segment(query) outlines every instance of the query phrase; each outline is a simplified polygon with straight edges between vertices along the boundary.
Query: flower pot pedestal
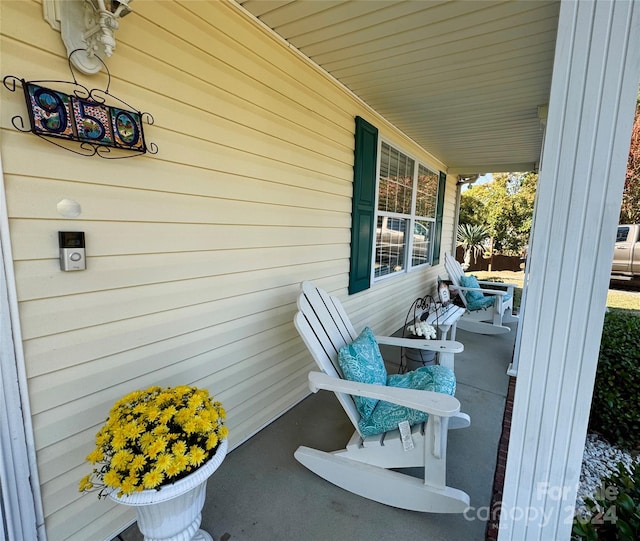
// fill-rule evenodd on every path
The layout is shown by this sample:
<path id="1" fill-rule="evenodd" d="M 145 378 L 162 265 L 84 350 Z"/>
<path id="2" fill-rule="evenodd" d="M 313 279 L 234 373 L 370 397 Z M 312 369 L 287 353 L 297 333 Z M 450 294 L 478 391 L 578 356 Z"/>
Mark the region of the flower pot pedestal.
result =
<path id="1" fill-rule="evenodd" d="M 117 496 L 117 490 L 108 495 L 112 500 L 124 505 L 132 506 L 136 508 L 138 527 L 144 537 L 145 541 L 213 541 L 211 535 L 204 531 L 199 529 L 201 522 L 206 493 L 206 484 L 208 479 L 221 464 L 226 455 L 228 443 L 225 438 L 219 445 L 214 456 L 209 459 L 205 464 L 189 475 L 172 484 L 162 486 L 159 490 L 146 490 L 128 495 Z"/>
<path id="2" fill-rule="evenodd" d="M 436 353 L 437 352 L 412 348 L 404 348 L 404 354 L 407 371 L 411 371 L 424 366 L 434 365 Z"/>

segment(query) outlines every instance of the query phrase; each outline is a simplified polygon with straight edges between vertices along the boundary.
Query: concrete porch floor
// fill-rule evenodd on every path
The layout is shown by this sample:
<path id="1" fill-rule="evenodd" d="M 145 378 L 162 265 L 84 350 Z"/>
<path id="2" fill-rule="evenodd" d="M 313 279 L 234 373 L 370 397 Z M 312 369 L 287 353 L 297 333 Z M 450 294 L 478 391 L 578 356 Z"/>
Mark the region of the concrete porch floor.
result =
<path id="1" fill-rule="evenodd" d="M 303 467 L 292 456 L 299 444 L 327 451 L 343 448 L 354 430 L 333 393 L 322 391 L 310 396 L 239 447 L 228 454 L 223 464 L 209 480 L 201 527 L 212 535 L 215 541 L 331 541 L 348 538 L 352 541 L 430 540 L 435 541 L 484 541 L 492 495 L 496 460 L 509 381 L 506 371 L 511 360 L 516 330 L 505 335 L 485 336 L 458 330 L 457 339 L 465 345 L 465 352 L 456 355 L 457 397 L 462 405 L 462 410 L 471 416 L 471 426 L 467 429 L 451 431 L 449 435 L 447 484 L 470 494 L 471 506 L 464 515 L 432 514 L 407 511 L 386 506 L 349 493 L 325 481 Z M 115 538 L 123 541 L 141 541 L 143 537 L 134 524 Z M 397 371 L 393 349 L 382 349 L 390 374 Z"/>

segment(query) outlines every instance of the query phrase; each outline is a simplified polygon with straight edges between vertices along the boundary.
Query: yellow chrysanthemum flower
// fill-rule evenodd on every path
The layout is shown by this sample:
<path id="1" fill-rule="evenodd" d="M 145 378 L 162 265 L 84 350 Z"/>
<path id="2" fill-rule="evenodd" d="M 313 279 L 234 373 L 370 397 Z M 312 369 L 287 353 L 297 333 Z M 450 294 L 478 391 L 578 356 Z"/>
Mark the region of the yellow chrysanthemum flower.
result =
<path id="1" fill-rule="evenodd" d="M 213 433 L 208 436 L 206 443 L 206 449 L 209 450 L 214 449 L 218 444 L 219 440 L 217 434 Z"/>
<path id="2" fill-rule="evenodd" d="M 118 450 L 123 449 L 126 445 L 127 441 L 126 437 L 121 430 L 117 430 L 119 431 L 114 432 L 111 440 L 111 444 L 114 450 Z"/>
<path id="3" fill-rule="evenodd" d="M 149 405 L 147 409 L 145 417 L 150 420 L 152 421 L 156 420 L 160 416 L 161 412 L 160 408 L 154 405 Z"/>
<path id="4" fill-rule="evenodd" d="M 137 472 L 141 471 L 145 467 L 147 460 L 147 458 L 143 455 L 137 455 L 133 457 L 129 466 L 131 471 Z"/>
<path id="5" fill-rule="evenodd" d="M 155 440 L 155 437 L 150 433 L 145 433 L 141 435 L 139 439 L 139 443 L 143 451 L 144 453 L 150 444 L 151 445 Z"/>
<path id="6" fill-rule="evenodd" d="M 189 464 L 195 466 L 199 466 L 205 461 L 206 455 L 205 451 L 199 446 L 194 445 L 190 447 L 188 456 Z"/>
<path id="7" fill-rule="evenodd" d="M 167 426 L 163 425 L 159 425 L 155 427 L 151 431 L 154 436 L 155 437 L 159 436 L 163 436 L 169 433 L 169 429 Z"/>
<path id="8" fill-rule="evenodd" d="M 149 457 L 154 458 L 165 450 L 167 443 L 166 438 L 162 437 L 158 437 L 147 447 L 145 452 Z"/>
<path id="9" fill-rule="evenodd" d="M 211 419 L 211 410 L 206 408 L 202 408 L 197 411 L 197 419 L 205 421 L 210 421 Z"/>
<path id="10" fill-rule="evenodd" d="M 117 488 L 121 485 L 122 481 L 122 476 L 115 470 L 111 469 L 104 474 L 103 480 L 105 485 L 110 487 Z"/>
<path id="11" fill-rule="evenodd" d="M 156 397 L 156 398 L 155 402 L 159 405 L 158 406 L 162 407 L 168 404 L 172 403 L 172 402 L 174 398 L 173 394 L 170 392 L 160 392 Z"/>
<path id="12" fill-rule="evenodd" d="M 135 405 L 132 410 L 134 414 L 147 416 L 147 412 L 148 408 L 147 404 L 143 402 L 135 404 Z"/>
<path id="13" fill-rule="evenodd" d="M 129 482 L 135 487 L 139 486 L 141 484 L 141 480 L 139 476 L 138 475 L 134 473 L 130 473 L 128 477 L 127 476 L 127 481 Z"/>
<path id="14" fill-rule="evenodd" d="M 186 454 L 181 454 L 183 455 L 176 455 L 174 458 L 174 464 L 177 469 L 178 472 L 182 472 L 186 470 L 186 469 L 189 464 L 189 459 L 188 459 Z"/>
<path id="15" fill-rule="evenodd" d="M 171 457 L 170 461 L 167 465 L 165 471 L 166 476 L 170 478 L 175 476 L 179 474 L 182 470 L 180 466 L 180 461 L 175 458 L 176 457 Z"/>
<path id="16" fill-rule="evenodd" d="M 92 463 L 93 464 L 95 464 L 103 460 L 104 456 L 103 452 L 101 448 L 95 448 L 88 456 L 87 454 L 86 460 Z"/>
<path id="17" fill-rule="evenodd" d="M 169 406 L 162 411 L 158 419 L 158 423 L 159 422 L 166 425 L 172 420 L 174 416 L 178 411 L 175 406 Z"/>
<path id="18" fill-rule="evenodd" d="M 81 480 L 79 484 L 79 491 L 82 492 L 92 489 L 94 485 L 93 484 L 90 479 L 91 479 L 91 475 L 85 475 Z"/>
<path id="19" fill-rule="evenodd" d="M 192 434 L 196 432 L 197 432 L 197 423 L 192 419 L 182 424 L 182 428 L 186 434 Z"/>
<path id="20" fill-rule="evenodd" d="M 125 478 L 123 481 L 118 494 L 120 496 L 124 494 L 127 495 L 133 493 L 136 487 L 136 485 L 134 481 L 130 478 Z"/>
<path id="21" fill-rule="evenodd" d="M 177 411 L 174 416 L 174 419 L 176 423 L 182 426 L 191 420 L 193 416 L 193 412 L 187 409 L 182 409 L 184 410 Z"/>
<path id="22" fill-rule="evenodd" d="M 130 422 L 123 426 L 122 432 L 125 437 L 130 440 L 135 440 L 139 435 L 143 433 L 145 429 L 143 425 L 139 424 L 135 422 Z"/>
<path id="23" fill-rule="evenodd" d="M 120 470 L 127 469 L 133 457 L 132 453 L 126 449 L 122 449 L 114 454 L 111 460 L 111 467 Z"/>
<path id="24" fill-rule="evenodd" d="M 184 441 L 176 441 L 172 446 L 171 451 L 172 451 L 174 455 L 185 455 L 187 451 L 187 447 Z"/>
<path id="25" fill-rule="evenodd" d="M 156 468 L 162 472 L 166 472 L 168 466 L 171 464 L 172 460 L 172 456 L 169 454 L 164 453 L 157 456 L 156 461 Z"/>
<path id="26" fill-rule="evenodd" d="M 95 441 L 97 446 L 101 447 L 109 441 L 110 437 L 107 430 L 106 431 L 106 427 L 103 427 L 96 435 Z"/>
<path id="27" fill-rule="evenodd" d="M 155 488 L 160 485 L 164 478 L 161 472 L 154 469 L 145 474 L 143 478 L 143 484 L 144 488 L 149 489 Z"/>
<path id="28" fill-rule="evenodd" d="M 188 402 L 188 407 L 194 409 L 194 410 L 198 408 L 202 405 L 203 401 L 203 400 L 202 396 L 196 393 L 189 398 L 187 404 Z"/>

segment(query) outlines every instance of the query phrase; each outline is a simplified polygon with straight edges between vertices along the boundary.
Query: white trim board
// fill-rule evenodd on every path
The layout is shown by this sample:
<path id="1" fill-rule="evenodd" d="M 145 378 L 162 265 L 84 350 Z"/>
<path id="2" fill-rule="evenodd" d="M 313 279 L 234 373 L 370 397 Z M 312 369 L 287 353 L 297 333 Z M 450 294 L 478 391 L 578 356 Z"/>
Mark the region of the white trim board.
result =
<path id="1" fill-rule="evenodd" d="M 30 411 L 28 404 L 17 307 L 11 250 L 9 237 L 7 211 L 2 170 L 2 161 L 0 157 L 0 379 L 2 383 L 0 390 L 0 471 L 1 515 L 4 533 L 10 539 L 24 539 L 45 541 L 44 521 L 39 492 L 39 483 L 35 458 L 35 448 L 32 437 Z"/>

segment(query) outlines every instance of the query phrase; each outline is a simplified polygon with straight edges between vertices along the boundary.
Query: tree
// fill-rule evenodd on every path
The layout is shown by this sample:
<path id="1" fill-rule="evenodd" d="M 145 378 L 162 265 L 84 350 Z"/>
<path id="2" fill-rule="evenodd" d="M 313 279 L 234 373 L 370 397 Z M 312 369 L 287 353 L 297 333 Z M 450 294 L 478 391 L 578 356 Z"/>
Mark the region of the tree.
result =
<path id="1" fill-rule="evenodd" d="M 495 181 L 488 183 L 471 187 L 461 195 L 461 203 L 460 224 L 484 225 L 492 238 L 492 249 L 508 255 L 521 255 L 525 247 L 528 243 L 532 222 L 537 174 L 533 173 L 500 173 L 493 175 Z"/>
<path id="2" fill-rule="evenodd" d="M 458 226 L 457 237 L 457 244 L 463 247 L 464 251 L 464 260 L 463 269 L 465 270 L 469 268 L 471 261 L 471 254 L 473 253 L 475 262 L 478 256 L 482 254 L 484 250 L 484 244 L 489 235 L 489 233 L 484 225 L 462 224 Z"/>
<path id="3" fill-rule="evenodd" d="M 473 195 L 473 192 L 466 191 L 462 193 L 460 201 L 459 218 L 459 223 L 473 225 L 486 225 L 484 213 L 485 211 L 485 205 L 483 201 Z"/>
<path id="4" fill-rule="evenodd" d="M 640 98 L 636 107 L 635 118 L 632 133 L 630 151 L 628 161 L 622 202 L 620 214 L 619 223 L 640 223 Z"/>

